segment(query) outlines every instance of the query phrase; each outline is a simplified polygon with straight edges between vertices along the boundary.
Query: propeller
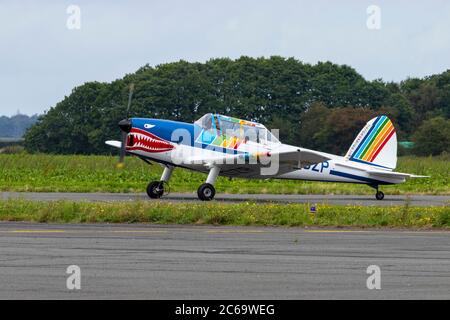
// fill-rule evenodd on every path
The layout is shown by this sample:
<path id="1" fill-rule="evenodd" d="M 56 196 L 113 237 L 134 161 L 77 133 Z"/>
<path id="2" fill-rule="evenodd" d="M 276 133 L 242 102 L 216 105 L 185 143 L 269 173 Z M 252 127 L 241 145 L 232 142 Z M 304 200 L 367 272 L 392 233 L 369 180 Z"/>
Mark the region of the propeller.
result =
<path id="1" fill-rule="evenodd" d="M 117 166 L 119 167 L 119 168 L 124 166 L 124 159 L 126 154 L 126 150 L 127 136 L 128 134 L 131 130 L 132 125 L 130 117 L 130 109 L 132 97 L 134 90 L 134 85 L 132 82 L 129 87 L 129 92 L 127 108 L 126 113 L 126 118 L 120 121 L 119 124 L 119 128 L 120 128 L 122 132 L 121 139 L 121 147 L 119 157 L 119 162 Z"/>

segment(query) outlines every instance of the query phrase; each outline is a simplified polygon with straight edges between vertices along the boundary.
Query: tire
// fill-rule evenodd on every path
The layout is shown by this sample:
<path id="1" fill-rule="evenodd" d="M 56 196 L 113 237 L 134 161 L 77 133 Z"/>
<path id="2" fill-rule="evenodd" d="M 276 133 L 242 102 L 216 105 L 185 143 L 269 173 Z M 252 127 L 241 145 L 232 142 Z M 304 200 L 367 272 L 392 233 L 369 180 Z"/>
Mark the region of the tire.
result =
<path id="1" fill-rule="evenodd" d="M 376 199 L 379 200 L 383 200 L 384 198 L 384 193 L 380 191 L 379 190 L 376 194 Z"/>
<path id="2" fill-rule="evenodd" d="M 160 181 L 154 181 L 149 183 L 146 190 L 149 197 L 153 199 L 157 199 L 161 197 L 163 195 L 164 191 L 164 186 L 162 182 Z"/>
<path id="3" fill-rule="evenodd" d="M 199 187 L 197 192 L 198 196 L 199 199 L 203 201 L 209 201 L 213 199 L 215 195 L 215 190 L 214 186 L 208 183 L 204 183 Z"/>

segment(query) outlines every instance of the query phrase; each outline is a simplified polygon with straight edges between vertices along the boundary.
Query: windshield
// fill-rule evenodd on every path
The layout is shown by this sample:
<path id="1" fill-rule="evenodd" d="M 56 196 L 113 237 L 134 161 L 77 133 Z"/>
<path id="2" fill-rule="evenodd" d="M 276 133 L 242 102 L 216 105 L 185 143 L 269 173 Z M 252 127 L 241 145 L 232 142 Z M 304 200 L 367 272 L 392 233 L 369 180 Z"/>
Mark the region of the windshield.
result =
<path id="1" fill-rule="evenodd" d="M 245 143 L 250 142 L 266 144 L 269 143 L 280 143 L 278 139 L 265 127 L 261 124 L 244 120 L 219 115 L 207 114 L 195 122 L 195 123 L 200 126 L 206 131 L 208 131 L 212 134 L 225 137 L 233 137 L 243 141 Z"/>

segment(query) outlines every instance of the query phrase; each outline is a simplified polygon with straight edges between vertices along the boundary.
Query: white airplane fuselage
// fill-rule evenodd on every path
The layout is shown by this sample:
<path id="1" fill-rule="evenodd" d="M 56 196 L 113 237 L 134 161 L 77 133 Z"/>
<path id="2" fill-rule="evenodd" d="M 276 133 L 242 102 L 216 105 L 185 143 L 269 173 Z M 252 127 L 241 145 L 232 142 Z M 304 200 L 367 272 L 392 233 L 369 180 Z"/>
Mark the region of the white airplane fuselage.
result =
<path id="1" fill-rule="evenodd" d="M 259 166 L 257 166 L 257 160 L 252 158 L 247 165 L 248 167 L 255 166 L 250 175 L 244 172 L 240 172 L 223 170 L 220 175 L 231 177 L 240 177 L 254 179 L 269 179 L 267 178 L 280 179 L 314 181 L 332 182 L 353 183 L 373 185 L 396 184 L 405 182 L 405 178 L 388 178 L 386 177 L 375 179 L 366 172 L 374 167 L 349 161 L 342 156 L 326 154 L 333 158 L 330 160 L 296 169 L 290 168 L 281 168 L 277 171 L 269 174 L 261 174 Z M 131 150 L 127 152 L 146 159 L 151 160 L 167 165 L 178 166 L 195 171 L 204 172 L 208 172 L 210 168 L 203 163 L 200 159 L 206 159 L 223 154 L 223 152 L 205 149 L 179 144 L 169 151 L 155 153 L 141 150 Z M 276 146 L 266 146 L 263 147 L 249 144 L 245 150 L 248 154 L 264 151 L 268 152 L 272 151 L 274 147 L 279 148 L 296 150 L 298 147 L 285 144 L 281 144 Z M 185 163 L 184 160 L 190 156 L 194 156 L 199 159 L 198 163 Z"/>
<path id="2" fill-rule="evenodd" d="M 393 123 L 385 116 L 379 116 L 369 121 L 359 133 L 345 156 L 340 156 L 285 144 L 282 143 L 261 124 L 253 122 L 215 114 L 206 114 L 194 123 L 189 123 L 158 119 L 137 118 L 125 119 L 118 124 L 127 138 L 122 143 L 118 141 L 106 141 L 109 145 L 119 148 L 146 161 L 150 160 L 162 164 L 165 168 L 160 181 L 152 181 L 147 188 L 148 195 L 152 198 L 159 198 L 163 193 L 163 186 L 170 178 L 173 168 L 180 167 L 196 171 L 208 173 L 207 181 L 199 187 L 198 193 L 200 200 L 212 200 L 215 193 L 214 184 L 218 176 L 260 179 L 283 179 L 366 184 L 377 189 L 377 200 L 383 199 L 384 194 L 378 190 L 379 185 L 404 183 L 408 178 L 424 177 L 405 173 L 394 172 L 397 161 L 397 140 Z"/>

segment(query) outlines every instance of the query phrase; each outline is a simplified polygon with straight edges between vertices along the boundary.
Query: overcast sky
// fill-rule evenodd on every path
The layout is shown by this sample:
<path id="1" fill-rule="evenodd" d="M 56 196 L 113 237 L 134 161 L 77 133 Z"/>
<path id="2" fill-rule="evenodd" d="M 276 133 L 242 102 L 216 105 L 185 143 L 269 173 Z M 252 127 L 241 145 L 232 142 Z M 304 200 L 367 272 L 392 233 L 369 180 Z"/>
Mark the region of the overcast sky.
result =
<path id="1" fill-rule="evenodd" d="M 314 64 L 319 60 L 351 65 L 368 80 L 378 79 L 399 81 L 411 77 L 422 77 L 450 69 L 450 1 L 440 0 L 421 1 L 393 0 L 302 1 L 286 0 L 269 1 L 259 0 L 220 0 L 108 1 L 47 1 L 18 1 L 0 0 L 0 115 L 12 115 L 18 112 L 29 114 L 41 113 L 53 106 L 71 92 L 72 88 L 88 81 L 111 81 L 133 72 L 145 64 L 155 65 L 178 60 L 203 61 L 217 57 L 262 56 L 281 55 Z M 80 29 L 69 29 L 66 22 L 72 15 L 66 12 L 70 4 L 80 7 Z M 377 5 L 381 9 L 379 21 L 373 11 L 367 12 L 369 5 Z M 367 19 L 372 28 L 380 22 L 380 29 L 368 29 Z"/>

